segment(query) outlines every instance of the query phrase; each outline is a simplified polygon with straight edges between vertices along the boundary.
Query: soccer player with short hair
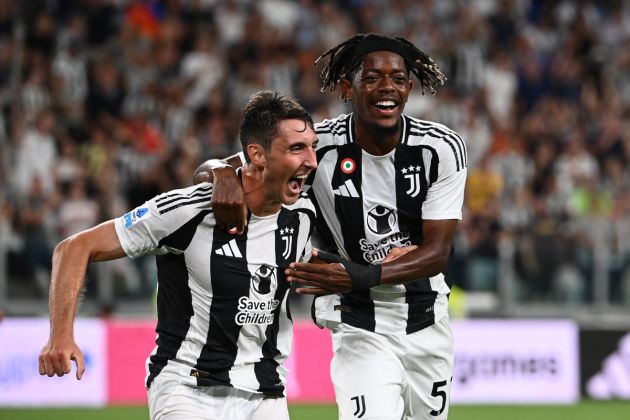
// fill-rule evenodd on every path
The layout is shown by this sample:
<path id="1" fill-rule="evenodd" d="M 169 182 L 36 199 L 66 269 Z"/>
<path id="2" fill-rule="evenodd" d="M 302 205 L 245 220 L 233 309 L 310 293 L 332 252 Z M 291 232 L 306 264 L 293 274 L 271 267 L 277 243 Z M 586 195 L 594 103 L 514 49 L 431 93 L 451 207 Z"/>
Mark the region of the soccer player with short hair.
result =
<path id="1" fill-rule="evenodd" d="M 447 271 L 457 224 L 461 218 L 467 168 L 466 145 L 459 135 L 442 124 L 417 119 L 402 113 L 412 87 L 411 72 L 419 79 L 421 90 L 433 93 L 446 79 L 433 60 L 404 38 L 360 33 L 321 55 L 328 62 L 321 74 L 322 90 L 341 88 L 341 99 L 352 104 L 352 113 L 315 124 L 319 141 L 317 153 L 318 168 L 308 182 L 308 192 L 318 208 L 318 229 L 325 251 L 338 252 L 338 256 L 320 250 L 316 255 L 332 264 L 295 263 L 287 270 L 288 280 L 297 284 L 299 293 L 316 295 L 313 311 L 317 324 L 332 330 L 333 352 L 331 372 L 341 419 L 447 419 L 453 366 L 453 345 L 447 310 L 451 283 Z M 212 199 L 219 221 L 242 229 L 245 225 L 239 205 L 241 193 L 235 185 L 233 171 L 208 160 L 195 173 L 197 180 L 214 173 L 216 190 Z M 233 157 L 227 160 L 235 168 L 242 162 Z"/>
<path id="2" fill-rule="evenodd" d="M 289 419 L 285 391 L 286 370 L 282 365 L 290 352 L 292 341 L 292 326 L 288 304 L 288 285 L 284 271 L 291 262 L 309 260 L 311 253 L 310 237 L 315 219 L 315 207 L 301 190 L 306 179 L 316 166 L 315 146 L 317 141 L 310 115 L 293 99 L 270 92 L 262 92 L 252 96 L 244 109 L 240 130 L 240 138 L 247 162 L 239 171 L 239 183 L 244 191 L 250 224 L 241 233 L 218 229 L 210 202 L 214 185 L 206 183 L 161 194 L 123 216 L 79 233 L 61 242 L 54 251 L 50 298 L 51 334 L 39 357 L 39 374 L 63 376 L 71 371 L 70 359 L 78 365 L 76 375 L 79 380 L 84 372 L 83 354 L 73 338 L 73 323 L 87 264 L 127 256 L 132 258 L 149 253 L 155 254 L 158 270 L 158 315 L 156 347 L 148 359 L 146 383 L 151 419 L 199 418 L 221 420 L 235 416 L 254 420 Z"/>

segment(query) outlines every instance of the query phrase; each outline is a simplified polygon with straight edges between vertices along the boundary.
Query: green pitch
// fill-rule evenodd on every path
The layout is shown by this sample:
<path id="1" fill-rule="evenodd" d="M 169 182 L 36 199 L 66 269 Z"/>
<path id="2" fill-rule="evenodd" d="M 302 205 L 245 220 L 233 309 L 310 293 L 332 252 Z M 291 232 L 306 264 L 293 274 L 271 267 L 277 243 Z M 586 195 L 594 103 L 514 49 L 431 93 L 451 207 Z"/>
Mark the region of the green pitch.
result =
<path id="1" fill-rule="evenodd" d="M 630 420 L 630 402 L 598 402 L 586 401 L 574 406 L 452 406 L 448 420 L 620 420 Z M 148 410 L 144 407 L 110 407 L 101 409 L 69 408 L 21 409 L 14 409 L 0 408 L 0 420 L 140 420 L 148 420 Z M 331 405 L 291 405 L 290 410 L 291 420 L 337 420 L 337 408 Z"/>

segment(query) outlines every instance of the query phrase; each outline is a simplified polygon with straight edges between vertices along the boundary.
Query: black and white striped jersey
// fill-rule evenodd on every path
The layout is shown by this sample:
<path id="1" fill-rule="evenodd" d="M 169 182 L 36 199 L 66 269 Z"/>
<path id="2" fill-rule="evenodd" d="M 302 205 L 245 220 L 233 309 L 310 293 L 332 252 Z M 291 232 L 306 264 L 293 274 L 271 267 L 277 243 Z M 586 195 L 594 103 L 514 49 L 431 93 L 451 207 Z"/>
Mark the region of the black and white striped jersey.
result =
<path id="1" fill-rule="evenodd" d="M 311 252 L 310 235 L 313 229 L 315 216 L 314 206 L 304 193 L 294 205 L 282 206 L 277 214 L 265 217 L 250 216 L 248 226 L 243 234 L 231 234 L 225 229 L 215 227 L 215 220 L 210 204 L 212 184 L 204 183 L 191 187 L 172 191 L 158 196 L 116 220 L 116 231 L 125 253 L 132 258 L 149 253 L 156 254 L 158 272 L 157 323 L 157 346 L 147 360 L 147 388 L 166 365 L 185 373 L 187 384 L 202 386 L 222 385 L 270 395 L 283 395 L 286 370 L 281 366 L 290 352 L 292 340 L 292 324 L 287 300 L 289 287 L 283 271 L 292 262 L 309 260 Z"/>
<path id="2" fill-rule="evenodd" d="M 465 143 L 458 134 L 441 124 L 421 120 L 402 115 L 402 138 L 395 149 L 383 156 L 373 156 L 364 151 L 355 140 L 352 114 L 317 123 L 315 127 L 319 142 L 317 153 L 318 166 L 308 191 L 325 223 L 318 223 L 318 231 L 327 247 L 336 248 L 343 257 L 365 264 L 376 264 L 382 261 L 391 248 L 422 243 L 422 219 L 461 219 L 465 183 L 467 171 Z M 314 303 L 314 316 L 319 325 L 324 325 L 326 321 L 341 322 L 375 332 L 391 334 L 408 334 L 429 326 L 447 314 L 447 297 L 451 285 L 446 272 L 427 279 L 422 279 L 402 285 L 386 285 L 374 287 L 370 291 L 318 297 Z"/>

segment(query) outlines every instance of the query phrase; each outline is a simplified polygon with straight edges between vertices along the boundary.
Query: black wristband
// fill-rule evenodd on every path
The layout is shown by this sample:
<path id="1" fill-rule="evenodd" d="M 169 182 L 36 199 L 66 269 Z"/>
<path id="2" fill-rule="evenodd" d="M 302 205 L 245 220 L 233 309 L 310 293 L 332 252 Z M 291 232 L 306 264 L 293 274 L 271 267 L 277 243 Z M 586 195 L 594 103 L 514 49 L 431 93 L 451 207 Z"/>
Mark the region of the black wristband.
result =
<path id="1" fill-rule="evenodd" d="M 381 265 L 362 265 L 345 259 L 339 256 L 322 250 L 318 250 L 318 257 L 323 260 L 329 262 L 336 262 L 343 265 L 352 282 L 352 291 L 364 291 L 380 284 L 382 270 Z"/>

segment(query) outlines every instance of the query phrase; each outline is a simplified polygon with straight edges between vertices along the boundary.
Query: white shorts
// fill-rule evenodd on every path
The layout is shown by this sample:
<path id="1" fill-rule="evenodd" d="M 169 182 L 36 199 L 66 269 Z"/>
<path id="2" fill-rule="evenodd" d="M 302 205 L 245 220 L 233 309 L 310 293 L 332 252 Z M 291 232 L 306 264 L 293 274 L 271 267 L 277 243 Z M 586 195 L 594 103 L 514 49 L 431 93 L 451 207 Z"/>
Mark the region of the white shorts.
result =
<path id="1" fill-rule="evenodd" d="M 225 386 L 199 387 L 185 383 L 179 375 L 169 372 L 161 372 L 152 383 L 148 393 L 148 401 L 150 416 L 152 420 L 264 420 L 272 419 L 289 420 L 287 402 L 285 397 L 273 398 L 266 397 L 262 394 L 254 393 Z"/>
<path id="2" fill-rule="evenodd" d="M 453 368 L 453 339 L 447 316 L 432 326 L 408 335 L 386 335 L 375 333 L 343 324 L 331 324 L 333 348 L 334 353 L 331 365 L 331 377 L 334 385 L 340 420 L 360 419 L 365 420 L 390 420 L 413 419 L 442 420 L 447 419 Z"/>

